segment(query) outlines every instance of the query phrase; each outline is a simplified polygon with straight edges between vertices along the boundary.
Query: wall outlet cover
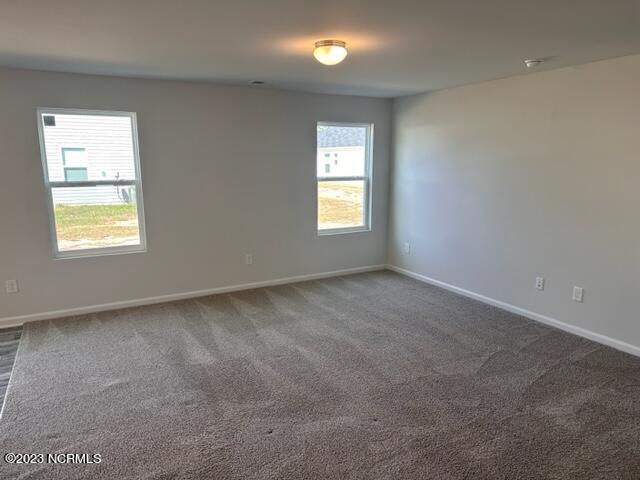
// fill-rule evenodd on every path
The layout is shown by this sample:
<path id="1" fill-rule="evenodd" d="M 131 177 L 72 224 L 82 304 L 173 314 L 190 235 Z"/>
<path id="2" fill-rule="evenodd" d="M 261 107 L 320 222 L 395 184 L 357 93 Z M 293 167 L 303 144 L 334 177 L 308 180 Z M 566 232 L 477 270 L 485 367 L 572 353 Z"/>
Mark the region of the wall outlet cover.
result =
<path id="1" fill-rule="evenodd" d="M 6 293 L 10 294 L 19 292 L 17 280 L 6 280 L 5 284 L 6 292 Z"/>
<path id="2" fill-rule="evenodd" d="M 584 292 L 582 287 L 580 287 L 574 286 L 573 293 L 573 300 L 577 302 L 583 302 L 583 296 Z"/>

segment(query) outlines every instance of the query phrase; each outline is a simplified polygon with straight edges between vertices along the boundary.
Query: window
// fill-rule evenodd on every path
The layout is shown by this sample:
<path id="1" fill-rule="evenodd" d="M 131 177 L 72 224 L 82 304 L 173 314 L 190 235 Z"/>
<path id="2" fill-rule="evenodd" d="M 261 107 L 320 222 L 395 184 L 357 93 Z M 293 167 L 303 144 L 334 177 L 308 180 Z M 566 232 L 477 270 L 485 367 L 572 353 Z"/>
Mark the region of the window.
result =
<path id="1" fill-rule="evenodd" d="M 146 247 L 136 121 L 135 113 L 60 109 L 38 109 L 38 121 L 45 186 L 48 192 L 51 224 L 51 235 L 56 258 L 145 251 Z"/>
<path id="2" fill-rule="evenodd" d="M 349 124 L 320 122 L 317 126 L 317 193 L 318 197 L 317 226 L 319 234 L 343 233 L 370 230 L 370 194 L 372 143 L 372 124 Z M 335 160 L 333 169 L 326 164 L 326 159 L 332 156 Z"/>
<path id="3" fill-rule="evenodd" d="M 63 147 L 61 151 L 64 170 L 65 181 L 84 181 L 88 180 L 87 166 L 88 164 L 87 156 L 85 148 L 75 148 Z"/>

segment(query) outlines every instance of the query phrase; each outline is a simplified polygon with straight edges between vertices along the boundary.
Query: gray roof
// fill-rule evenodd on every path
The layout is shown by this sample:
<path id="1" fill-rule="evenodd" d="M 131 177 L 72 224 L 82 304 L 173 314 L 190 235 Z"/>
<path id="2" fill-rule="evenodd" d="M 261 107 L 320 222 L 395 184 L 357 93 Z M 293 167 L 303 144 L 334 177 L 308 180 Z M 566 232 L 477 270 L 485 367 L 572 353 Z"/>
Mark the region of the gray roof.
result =
<path id="1" fill-rule="evenodd" d="M 318 127 L 317 140 L 319 148 L 343 147 L 354 146 L 364 146 L 366 141 L 366 129 L 362 127 L 321 126 Z"/>

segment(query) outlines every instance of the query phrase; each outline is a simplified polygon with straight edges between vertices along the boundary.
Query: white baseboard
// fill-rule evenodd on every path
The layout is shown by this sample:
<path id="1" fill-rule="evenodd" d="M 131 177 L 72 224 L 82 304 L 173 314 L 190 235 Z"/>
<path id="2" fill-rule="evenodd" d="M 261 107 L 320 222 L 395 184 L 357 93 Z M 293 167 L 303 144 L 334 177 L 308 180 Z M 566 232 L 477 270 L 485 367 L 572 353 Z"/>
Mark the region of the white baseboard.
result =
<path id="1" fill-rule="evenodd" d="M 327 278 L 344 275 L 375 271 L 385 269 L 385 265 L 370 265 L 372 266 L 359 267 L 340 270 L 288 277 L 243 284 L 234 285 L 202 290 L 163 295 L 123 301 L 52 311 L 10 317 L 0 318 L 0 328 L 7 328 L 21 325 L 28 322 L 66 317 L 85 314 L 154 304 L 199 297 L 216 294 L 227 293 L 264 287 L 274 286 L 304 281 Z"/>
<path id="2" fill-rule="evenodd" d="M 534 312 L 461 288 L 394 265 L 387 264 L 385 268 L 415 279 L 459 294 L 522 316 L 541 323 L 555 327 L 562 330 L 588 339 L 636 356 L 640 356 L 640 347 L 579 327 L 572 325 L 550 317 Z"/>

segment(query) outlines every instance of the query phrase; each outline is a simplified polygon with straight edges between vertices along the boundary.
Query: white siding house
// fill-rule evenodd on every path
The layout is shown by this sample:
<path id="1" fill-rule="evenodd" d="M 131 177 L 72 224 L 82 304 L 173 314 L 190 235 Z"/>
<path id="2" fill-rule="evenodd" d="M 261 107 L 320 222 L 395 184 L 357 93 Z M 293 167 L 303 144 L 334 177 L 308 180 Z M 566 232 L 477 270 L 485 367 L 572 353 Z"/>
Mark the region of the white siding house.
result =
<path id="1" fill-rule="evenodd" d="M 365 157 L 366 133 L 365 128 L 343 127 L 333 125 L 329 127 L 318 126 L 317 171 L 317 177 L 350 177 L 364 175 L 364 161 Z"/>
<path id="2" fill-rule="evenodd" d="M 130 119 L 126 117 L 108 116 L 95 116 L 63 114 L 45 116 L 43 128 L 49 177 L 50 182 L 66 181 L 135 180 L 135 165 L 134 161 Z M 98 186 L 62 188 L 54 188 L 52 193 L 55 204 L 114 204 L 135 202 L 135 192 L 133 186 Z"/>

